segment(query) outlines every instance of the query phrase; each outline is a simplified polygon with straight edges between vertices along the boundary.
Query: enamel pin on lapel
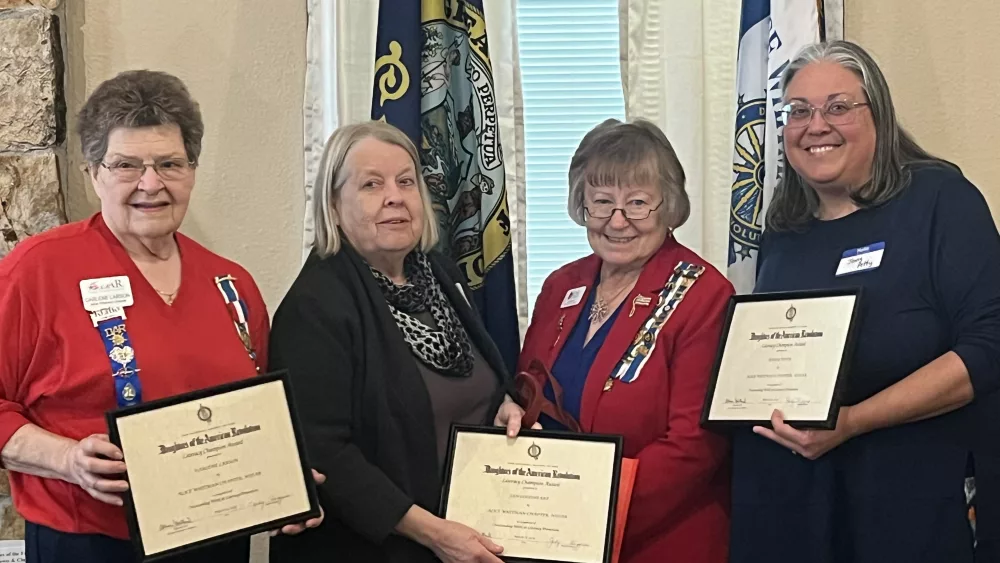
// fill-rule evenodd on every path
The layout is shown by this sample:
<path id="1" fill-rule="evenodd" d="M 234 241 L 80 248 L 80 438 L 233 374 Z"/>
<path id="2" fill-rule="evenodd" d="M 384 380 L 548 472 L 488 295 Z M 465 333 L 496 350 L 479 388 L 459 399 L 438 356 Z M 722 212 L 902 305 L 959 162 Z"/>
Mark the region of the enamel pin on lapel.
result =
<path id="1" fill-rule="evenodd" d="M 586 286 L 582 286 L 577 288 L 572 289 L 567 292 L 559 308 L 565 308 L 577 305 L 581 302 L 586 291 Z"/>
<path id="2" fill-rule="evenodd" d="M 635 314 L 636 306 L 647 307 L 651 304 L 652 300 L 651 298 L 640 294 L 633 299 L 632 306 L 629 316 L 630 318 Z"/>
<path id="3" fill-rule="evenodd" d="M 557 344 L 561 338 L 561 334 L 563 330 L 564 323 L 566 315 L 564 313 L 559 319 L 558 324 L 558 328 L 557 337 L 550 348 L 550 349 L 554 349 Z"/>

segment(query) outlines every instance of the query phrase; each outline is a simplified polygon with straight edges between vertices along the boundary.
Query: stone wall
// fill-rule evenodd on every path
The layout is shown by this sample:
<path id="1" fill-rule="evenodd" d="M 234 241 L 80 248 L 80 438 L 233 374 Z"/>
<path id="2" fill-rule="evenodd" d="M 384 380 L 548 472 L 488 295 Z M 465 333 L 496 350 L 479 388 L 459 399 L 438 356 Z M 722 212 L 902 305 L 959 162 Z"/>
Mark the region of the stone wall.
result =
<path id="1" fill-rule="evenodd" d="M 18 243 L 29 236 L 66 222 L 60 170 L 65 153 L 65 105 L 63 95 L 62 35 L 60 29 L 59 0 L 0 0 L 0 260 Z M 23 539 L 25 525 L 13 508 L 6 471 L 0 470 L 0 539 Z"/>
<path id="2" fill-rule="evenodd" d="M 63 73 L 61 38 L 58 15 L 52 8 L 57 8 L 58 0 L 0 0 L 0 259 L 24 238 L 65 222 L 58 156 L 64 154 L 65 122 L 65 103 L 62 95 Z"/>

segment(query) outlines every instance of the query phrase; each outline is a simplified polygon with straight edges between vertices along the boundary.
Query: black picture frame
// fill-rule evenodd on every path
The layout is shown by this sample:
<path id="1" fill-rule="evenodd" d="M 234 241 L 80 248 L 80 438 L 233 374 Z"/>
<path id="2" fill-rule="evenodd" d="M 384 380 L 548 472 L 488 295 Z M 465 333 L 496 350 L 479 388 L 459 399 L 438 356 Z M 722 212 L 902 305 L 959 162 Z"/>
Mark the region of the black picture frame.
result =
<path id="1" fill-rule="evenodd" d="M 105 415 L 111 442 L 124 452 L 118 429 L 118 420 L 133 415 L 225 394 L 236 391 L 280 381 L 284 389 L 289 414 L 310 507 L 308 511 L 272 521 L 262 522 L 256 525 L 149 555 L 145 553 L 131 488 L 123 495 L 130 538 L 139 562 L 155 561 L 189 552 L 206 546 L 277 529 L 290 524 L 300 524 L 311 519 L 318 518 L 321 514 L 316 485 L 312 475 L 312 468 L 307 459 L 304 441 L 287 370 L 280 370 L 225 384 L 148 402 L 134 406 L 108 411 Z"/>
<path id="2" fill-rule="evenodd" d="M 621 465 L 623 454 L 623 438 L 619 435 L 577 433 L 565 431 L 521 429 L 518 434 L 518 438 L 540 438 L 572 441 L 609 443 L 615 445 L 614 464 L 609 494 L 609 510 L 606 522 L 602 563 L 611 563 L 612 557 L 616 514 L 621 475 Z M 506 427 L 496 427 L 453 424 L 450 431 L 441 496 L 438 513 L 441 518 L 447 518 L 448 500 L 451 494 L 452 475 L 457 437 L 461 433 L 506 435 Z M 557 559 L 539 559 L 507 556 L 501 553 L 498 558 L 509 563 L 567 563 Z"/>
<path id="3" fill-rule="evenodd" d="M 795 301 L 850 296 L 855 297 L 843 350 L 826 419 L 822 420 L 804 420 L 786 419 L 786 423 L 796 428 L 830 430 L 835 428 L 842 400 L 843 391 L 855 350 L 863 292 L 862 287 L 848 287 L 826 289 L 734 295 L 730 297 L 723 327 L 714 361 L 711 378 L 704 402 L 700 424 L 704 428 L 714 430 L 725 430 L 755 425 L 770 426 L 770 419 L 713 420 L 709 418 L 727 342 L 736 308 L 745 303 L 783 301 Z"/>

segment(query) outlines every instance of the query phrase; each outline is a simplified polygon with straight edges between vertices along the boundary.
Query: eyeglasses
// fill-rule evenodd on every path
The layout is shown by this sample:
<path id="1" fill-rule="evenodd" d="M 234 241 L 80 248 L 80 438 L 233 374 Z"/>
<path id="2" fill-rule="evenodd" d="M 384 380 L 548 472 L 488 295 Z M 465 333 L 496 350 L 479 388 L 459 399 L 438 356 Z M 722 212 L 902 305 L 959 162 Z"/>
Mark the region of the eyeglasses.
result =
<path id="1" fill-rule="evenodd" d="M 836 126 L 845 125 L 854 122 L 856 115 L 855 109 L 862 106 L 869 106 L 867 102 L 854 102 L 843 100 L 834 100 L 829 102 L 824 107 L 819 108 L 802 101 L 794 101 L 782 107 L 781 111 L 784 115 L 785 127 L 793 129 L 807 126 L 812 120 L 815 111 L 819 111 L 828 124 Z"/>
<path id="2" fill-rule="evenodd" d="M 584 206 L 584 210 L 589 217 L 596 219 L 610 219 L 616 211 L 621 211 L 623 216 L 629 220 L 643 220 L 649 217 L 650 214 L 662 206 L 664 200 L 655 206 L 645 203 L 638 203 L 627 208 L 616 208 L 613 203 L 596 203 L 588 206 Z"/>
<path id="3" fill-rule="evenodd" d="M 100 162 L 99 164 L 110 171 L 116 180 L 125 183 L 137 183 L 145 173 L 146 167 L 151 167 L 162 180 L 173 181 L 185 179 L 190 174 L 194 167 L 194 163 L 178 159 L 170 159 L 150 164 L 137 160 L 124 159 L 113 163 Z"/>

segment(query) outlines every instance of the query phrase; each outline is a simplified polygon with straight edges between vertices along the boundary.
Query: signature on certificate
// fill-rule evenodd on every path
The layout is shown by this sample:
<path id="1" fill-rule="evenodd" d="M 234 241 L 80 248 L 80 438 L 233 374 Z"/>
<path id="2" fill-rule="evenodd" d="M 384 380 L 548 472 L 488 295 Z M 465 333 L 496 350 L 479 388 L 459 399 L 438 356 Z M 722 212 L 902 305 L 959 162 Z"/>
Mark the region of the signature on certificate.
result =
<path id="1" fill-rule="evenodd" d="M 564 550 L 577 551 L 581 549 L 589 548 L 591 544 L 574 540 L 564 540 L 553 538 L 545 539 L 526 537 L 515 533 L 512 537 L 504 534 L 497 534 L 483 533 L 484 536 L 496 541 L 501 544 L 505 542 L 518 542 L 530 544 L 545 545 L 550 548 L 558 548 Z"/>
<path id="2" fill-rule="evenodd" d="M 785 400 L 785 404 L 789 405 L 806 406 L 812 404 L 812 400 L 808 397 L 796 396 L 788 396 Z"/>
<path id="3" fill-rule="evenodd" d="M 269 499 L 265 500 L 255 501 L 251 503 L 251 508 L 256 509 L 263 509 L 267 507 L 274 506 L 280 506 L 283 501 L 291 497 L 291 495 L 272 495 Z"/>
<path id="4" fill-rule="evenodd" d="M 191 518 L 182 518 L 180 519 L 173 519 L 170 523 L 160 524 L 159 529 L 161 532 L 169 529 L 171 533 L 175 533 L 187 530 L 195 527 L 194 522 Z"/>

